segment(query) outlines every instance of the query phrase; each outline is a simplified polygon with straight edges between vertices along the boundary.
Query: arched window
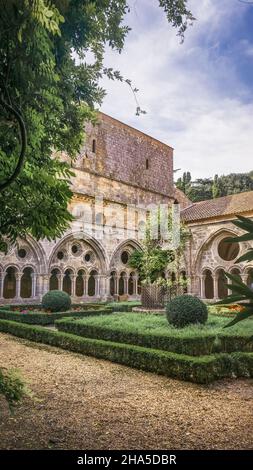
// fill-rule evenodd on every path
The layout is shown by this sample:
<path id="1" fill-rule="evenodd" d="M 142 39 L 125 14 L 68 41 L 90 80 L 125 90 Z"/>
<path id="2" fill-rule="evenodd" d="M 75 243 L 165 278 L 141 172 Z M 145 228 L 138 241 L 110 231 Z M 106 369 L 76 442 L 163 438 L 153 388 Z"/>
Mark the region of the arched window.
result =
<path id="1" fill-rule="evenodd" d="M 9 267 L 6 272 L 6 274 L 4 280 L 4 287 L 3 296 L 5 299 L 9 299 L 17 297 L 16 296 L 16 275 L 17 271 L 16 268 L 12 267 Z"/>
<path id="2" fill-rule="evenodd" d="M 92 271 L 90 274 L 88 281 L 88 295 L 91 296 L 91 297 L 96 295 L 96 283 L 95 276 L 98 274 L 97 271 Z"/>
<path id="3" fill-rule="evenodd" d="M 84 294 L 84 280 L 83 275 L 84 277 L 85 273 L 83 270 L 79 270 L 76 279 L 76 296 L 78 297 L 82 297 Z"/>
<path id="4" fill-rule="evenodd" d="M 236 276 L 240 278 L 241 282 L 242 281 L 241 274 L 240 270 L 238 268 L 234 268 L 231 270 L 231 274 Z"/>
<path id="5" fill-rule="evenodd" d="M 119 295 L 124 295 L 126 293 L 125 290 L 125 283 L 124 279 L 126 275 L 125 273 L 121 273 L 120 275 L 119 282 Z"/>
<path id="6" fill-rule="evenodd" d="M 21 278 L 21 291 L 20 296 L 23 298 L 31 298 L 32 296 L 32 276 L 33 272 L 32 268 L 28 267 L 24 269 L 23 274 Z"/>
<path id="7" fill-rule="evenodd" d="M 66 270 L 64 274 L 63 283 L 63 291 L 70 295 L 71 295 L 71 288 L 72 284 L 71 277 L 72 272 L 70 270 Z"/>
<path id="8" fill-rule="evenodd" d="M 133 279 L 134 273 L 130 273 L 128 284 L 128 293 L 129 295 L 133 295 L 134 293 L 134 281 Z"/>
<path id="9" fill-rule="evenodd" d="M 116 272 L 114 271 L 112 271 L 110 275 L 110 293 L 112 296 L 115 295 L 116 291 L 115 285 L 116 281 Z"/>
<path id="10" fill-rule="evenodd" d="M 225 273 L 223 269 L 220 269 L 217 274 L 218 278 L 218 298 L 221 299 L 222 299 L 228 296 L 228 289 L 226 286 L 227 282 L 228 284 L 228 279 L 226 278 Z"/>
<path id="11" fill-rule="evenodd" d="M 51 273 L 49 284 L 49 290 L 59 290 L 59 279 L 58 279 L 60 272 L 58 269 L 53 269 Z"/>
<path id="12" fill-rule="evenodd" d="M 205 279 L 205 290 L 204 295 L 206 299 L 213 299 L 214 297 L 214 282 L 213 278 L 212 273 L 210 270 L 206 270 L 204 273 Z"/>

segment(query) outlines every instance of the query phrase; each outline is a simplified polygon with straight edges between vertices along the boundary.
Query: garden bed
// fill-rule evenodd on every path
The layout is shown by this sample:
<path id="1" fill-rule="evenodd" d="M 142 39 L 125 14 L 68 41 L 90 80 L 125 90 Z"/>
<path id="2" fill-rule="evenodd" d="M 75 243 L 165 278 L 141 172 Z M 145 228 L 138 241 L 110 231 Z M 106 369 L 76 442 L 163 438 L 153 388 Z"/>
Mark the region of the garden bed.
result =
<path id="1" fill-rule="evenodd" d="M 228 329 L 223 328 L 228 322 L 227 318 L 210 317 L 206 325 L 192 325 L 182 329 L 178 329 L 169 325 L 165 316 L 159 316 L 150 314 L 126 313 L 115 313 L 108 316 L 77 319 L 65 319 L 57 321 L 56 325 L 59 330 L 85 337 L 116 341 L 117 342 L 131 344 L 174 352 L 180 354 L 184 354 L 196 356 L 207 355 L 217 352 L 230 352 L 240 351 L 253 352 L 253 342 L 249 340 L 253 332 L 251 320 L 246 321 Z"/>
<path id="2" fill-rule="evenodd" d="M 209 383 L 218 379 L 226 377 L 253 377 L 253 353 L 241 353 L 212 355 L 197 357 L 180 354 L 132 345 L 82 337 L 67 333 L 47 329 L 39 326 L 35 326 L 4 320 L 0 320 L 0 331 L 33 341 L 59 347 L 71 351 L 83 354 L 94 356 L 101 359 L 105 359 L 139 369 L 187 381 L 199 383 Z"/>
<path id="3" fill-rule="evenodd" d="M 77 310 L 73 310 L 65 312 L 58 312 L 54 313 L 39 311 L 23 311 L 0 310 L 0 319 L 14 321 L 22 323 L 30 324 L 47 325 L 53 324 L 57 320 L 68 317 L 81 318 L 88 316 L 99 315 L 103 315 L 112 313 L 112 308 L 105 306 L 103 306 L 98 309 Z"/>

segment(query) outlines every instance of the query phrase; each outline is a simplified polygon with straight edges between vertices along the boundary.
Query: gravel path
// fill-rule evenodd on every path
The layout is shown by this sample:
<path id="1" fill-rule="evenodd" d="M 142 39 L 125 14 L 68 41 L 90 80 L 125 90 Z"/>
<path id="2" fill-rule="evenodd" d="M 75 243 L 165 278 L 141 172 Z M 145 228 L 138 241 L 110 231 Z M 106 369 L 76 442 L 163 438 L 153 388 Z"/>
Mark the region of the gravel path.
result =
<path id="1" fill-rule="evenodd" d="M 196 385 L 146 373 L 105 361 L 64 351 L 56 348 L 33 343 L 0 333 L 0 366 L 19 368 L 33 395 L 24 399 L 22 403 L 15 407 L 14 413 L 10 415 L 4 399 L 0 399 L 0 449 L 192 449 L 253 449 L 253 380 L 223 380 L 209 386 Z"/>

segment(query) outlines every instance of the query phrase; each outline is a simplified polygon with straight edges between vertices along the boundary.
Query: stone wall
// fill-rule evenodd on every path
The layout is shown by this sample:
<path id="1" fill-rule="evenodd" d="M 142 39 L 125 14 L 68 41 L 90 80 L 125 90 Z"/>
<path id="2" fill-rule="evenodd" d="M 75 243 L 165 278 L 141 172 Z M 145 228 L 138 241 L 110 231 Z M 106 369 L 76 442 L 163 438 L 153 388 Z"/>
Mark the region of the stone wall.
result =
<path id="1" fill-rule="evenodd" d="M 228 260 L 223 259 L 219 254 L 219 248 L 220 244 L 225 238 L 242 234 L 243 232 L 233 224 L 233 219 L 228 217 L 221 221 L 221 218 L 188 224 L 192 234 L 191 241 L 186 253 L 187 272 L 191 282 L 189 289 L 193 294 L 205 299 L 207 287 L 207 277 L 213 280 L 213 300 L 223 298 L 222 294 L 226 293 L 225 284 L 227 281 L 224 276 L 225 271 L 240 275 L 242 280 L 249 283 L 253 272 L 253 263 L 248 264 L 244 263 L 237 264 L 236 259 L 241 255 L 246 252 L 249 247 L 253 247 L 253 243 L 250 242 L 240 243 L 240 250 L 235 258 Z"/>

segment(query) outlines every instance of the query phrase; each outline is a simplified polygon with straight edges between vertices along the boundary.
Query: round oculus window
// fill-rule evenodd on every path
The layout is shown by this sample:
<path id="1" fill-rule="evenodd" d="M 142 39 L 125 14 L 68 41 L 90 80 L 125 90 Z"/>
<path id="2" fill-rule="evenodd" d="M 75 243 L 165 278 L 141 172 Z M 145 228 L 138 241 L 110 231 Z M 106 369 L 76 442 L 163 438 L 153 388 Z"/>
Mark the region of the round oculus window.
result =
<path id="1" fill-rule="evenodd" d="M 23 248 L 22 248 L 18 250 L 18 254 L 19 258 L 23 259 L 24 258 L 26 257 L 27 253 L 27 251 Z"/>
<path id="2" fill-rule="evenodd" d="M 218 248 L 218 253 L 220 257 L 221 258 L 226 261 L 231 261 L 235 260 L 238 256 L 239 254 L 240 248 L 238 243 L 233 243 L 229 241 L 229 238 L 225 238 L 219 243 Z"/>

